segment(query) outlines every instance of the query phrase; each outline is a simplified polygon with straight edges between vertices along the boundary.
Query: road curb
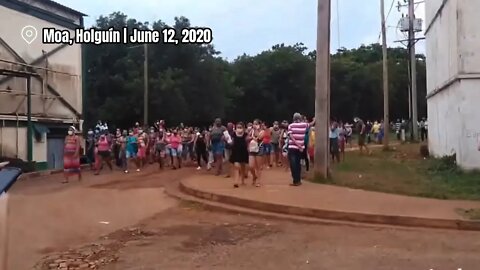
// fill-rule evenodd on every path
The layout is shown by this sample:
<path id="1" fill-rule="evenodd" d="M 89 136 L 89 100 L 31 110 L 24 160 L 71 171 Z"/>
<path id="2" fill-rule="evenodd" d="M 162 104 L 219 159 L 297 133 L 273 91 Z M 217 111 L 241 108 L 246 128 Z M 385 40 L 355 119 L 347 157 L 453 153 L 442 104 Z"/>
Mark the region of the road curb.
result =
<path id="1" fill-rule="evenodd" d="M 382 228 L 386 229 L 391 228 L 403 229 L 407 230 L 411 228 L 388 225 L 362 223 L 350 222 L 335 220 L 331 220 L 308 217 L 285 214 L 269 212 L 222 203 L 203 199 L 187 194 L 179 190 L 179 183 L 172 183 L 164 187 L 164 192 L 169 196 L 184 202 L 201 205 L 203 210 L 219 212 L 228 214 L 247 215 L 261 218 L 279 220 L 308 224 L 312 224 L 332 226 L 343 226 L 361 228 Z"/>
<path id="2" fill-rule="evenodd" d="M 51 175 L 58 174 L 63 172 L 63 169 L 56 169 L 54 170 L 37 171 L 33 172 L 27 173 L 22 174 L 19 178 L 19 180 L 23 180 L 41 177 Z M 87 169 L 91 166 L 88 164 L 83 164 L 82 166 L 81 164 L 81 169 Z"/>
<path id="3" fill-rule="evenodd" d="M 285 205 L 262 202 L 230 196 L 202 191 L 189 187 L 180 180 L 179 187 L 180 191 L 191 196 L 210 201 L 262 211 L 274 213 L 327 220 L 334 220 L 344 222 L 362 223 L 411 227 L 442 229 L 464 230 L 473 231 L 480 231 L 480 222 L 464 220 L 434 219 L 417 217 L 384 215 L 364 213 L 349 212 L 345 212 L 322 209 L 305 208 L 294 206 Z"/>

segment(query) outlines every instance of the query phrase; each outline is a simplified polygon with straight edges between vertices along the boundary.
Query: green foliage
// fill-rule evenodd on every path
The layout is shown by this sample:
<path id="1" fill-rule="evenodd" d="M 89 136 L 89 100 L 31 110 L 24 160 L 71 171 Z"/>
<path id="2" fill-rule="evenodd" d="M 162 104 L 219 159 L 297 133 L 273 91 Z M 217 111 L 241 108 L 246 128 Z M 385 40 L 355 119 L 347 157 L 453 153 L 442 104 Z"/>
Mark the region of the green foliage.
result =
<path id="1" fill-rule="evenodd" d="M 253 56 L 241 55 L 231 63 L 220 57 L 213 45 L 182 45 L 148 44 L 149 82 L 149 120 L 164 119 L 170 124 L 187 123 L 195 125 L 208 125 L 217 116 L 233 121 L 248 121 L 258 117 L 269 122 L 291 118 L 292 113 L 297 111 L 310 116 L 314 115 L 315 79 L 315 51 L 308 52 L 302 42 L 291 46 L 280 44 Z M 90 126 L 99 119 L 121 127 L 126 127 L 143 118 L 144 60 L 143 47 L 136 44 L 105 44 L 101 45 L 87 45 L 86 52 L 87 64 L 87 108 L 85 112 L 86 125 Z M 383 115 L 382 78 L 382 54 L 380 45 L 374 44 L 350 50 L 340 49 L 331 59 L 331 116 L 350 122 L 353 115 L 368 119 L 380 119 Z M 389 52 L 391 117 L 395 118 L 408 116 L 408 97 L 407 50 L 400 48 L 390 48 Z M 161 20 L 152 23 L 140 22 L 116 11 L 108 16 L 100 16 L 95 27 L 103 29 L 127 27 L 131 32 L 133 28 L 151 28 L 159 30 L 169 26 Z M 418 60 L 418 96 L 421 117 L 426 114 L 425 87 L 425 63 Z M 176 17 L 173 28 L 194 27 L 186 17 Z"/>
<path id="2" fill-rule="evenodd" d="M 432 158 L 428 167 L 428 169 L 431 173 L 435 174 L 439 173 L 456 172 L 460 172 L 460 171 L 456 163 L 456 155 L 454 154 L 452 155 L 446 156 L 436 159 L 437 158 Z"/>

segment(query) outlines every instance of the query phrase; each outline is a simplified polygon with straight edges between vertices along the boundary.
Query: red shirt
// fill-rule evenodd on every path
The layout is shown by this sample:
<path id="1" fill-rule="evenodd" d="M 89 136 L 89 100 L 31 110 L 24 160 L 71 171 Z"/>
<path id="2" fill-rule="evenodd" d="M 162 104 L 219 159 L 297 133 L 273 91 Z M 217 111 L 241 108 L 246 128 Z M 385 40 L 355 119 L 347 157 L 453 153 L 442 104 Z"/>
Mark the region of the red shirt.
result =
<path id="1" fill-rule="evenodd" d="M 99 142 L 98 143 L 98 151 L 109 151 L 110 149 L 110 148 L 107 138 L 100 138 Z"/>
<path id="2" fill-rule="evenodd" d="M 263 132 L 263 143 L 266 144 L 270 144 L 271 142 L 271 133 L 270 129 L 265 129 Z"/>
<path id="3" fill-rule="evenodd" d="M 176 135 L 171 135 L 169 139 L 170 144 L 172 149 L 177 149 L 181 143 L 181 137 L 178 135 L 174 136 Z"/>

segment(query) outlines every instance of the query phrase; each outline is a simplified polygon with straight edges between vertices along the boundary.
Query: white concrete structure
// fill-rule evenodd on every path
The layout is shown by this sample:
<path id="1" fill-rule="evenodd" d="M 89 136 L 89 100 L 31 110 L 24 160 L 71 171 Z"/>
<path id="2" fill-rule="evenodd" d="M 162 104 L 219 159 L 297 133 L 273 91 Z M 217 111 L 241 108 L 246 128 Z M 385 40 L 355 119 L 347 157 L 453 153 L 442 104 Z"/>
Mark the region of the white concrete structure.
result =
<path id="1" fill-rule="evenodd" d="M 427 71 L 427 88 L 429 135 L 429 145 L 430 153 L 437 157 L 442 156 L 456 154 L 457 164 L 466 169 L 480 169 L 480 152 L 478 148 L 480 134 L 480 1 L 448 0 L 427 0 L 426 5 L 426 49 Z"/>
<path id="2" fill-rule="evenodd" d="M 73 124 L 78 124 L 82 117 L 82 79 L 82 47 L 79 43 L 71 46 L 58 44 L 42 44 L 42 28 L 47 28 L 65 29 L 73 32 L 75 28 L 83 27 L 83 14 L 50 0 L 0 0 L 0 156 L 17 157 L 24 160 L 31 159 L 45 165 L 49 160 L 50 167 L 60 167 L 63 155 L 62 142 L 68 127 Z M 18 71 L 31 73 L 31 121 L 34 135 L 30 147 L 27 125 L 27 79 L 10 74 L 9 71 Z M 38 33 L 37 37 L 30 45 L 22 38 L 21 31 L 26 26 L 32 26 L 36 28 Z"/>

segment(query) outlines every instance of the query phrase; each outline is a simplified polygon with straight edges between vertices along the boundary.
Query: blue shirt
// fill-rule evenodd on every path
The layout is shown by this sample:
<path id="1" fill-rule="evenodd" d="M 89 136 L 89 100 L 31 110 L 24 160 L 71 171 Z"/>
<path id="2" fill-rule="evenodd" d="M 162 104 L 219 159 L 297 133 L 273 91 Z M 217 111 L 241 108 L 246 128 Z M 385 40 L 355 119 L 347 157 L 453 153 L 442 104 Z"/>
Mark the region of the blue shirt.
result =
<path id="1" fill-rule="evenodd" d="M 333 130 L 331 129 L 330 128 L 329 137 L 329 138 L 334 139 L 339 137 L 340 130 L 338 129 L 340 128 L 337 128 Z"/>
<path id="2" fill-rule="evenodd" d="M 128 136 L 127 139 L 126 150 L 131 153 L 136 153 L 137 151 L 138 146 L 137 143 L 137 138 L 134 136 Z"/>

